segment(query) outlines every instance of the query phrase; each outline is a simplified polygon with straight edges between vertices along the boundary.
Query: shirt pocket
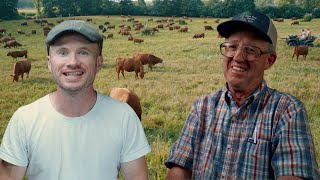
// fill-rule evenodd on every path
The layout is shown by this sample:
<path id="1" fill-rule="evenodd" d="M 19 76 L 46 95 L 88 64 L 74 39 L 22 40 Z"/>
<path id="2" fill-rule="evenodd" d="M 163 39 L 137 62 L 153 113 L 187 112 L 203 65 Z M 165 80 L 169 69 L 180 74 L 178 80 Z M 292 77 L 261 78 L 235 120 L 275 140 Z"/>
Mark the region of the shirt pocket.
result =
<path id="1" fill-rule="evenodd" d="M 236 169 L 238 176 L 239 179 L 254 179 L 254 177 L 257 179 L 274 179 L 273 171 L 271 167 L 271 165 L 272 151 L 271 153 L 272 144 L 270 141 L 259 139 L 257 139 L 256 143 L 249 141 L 244 142 L 243 146 L 242 146 Z"/>

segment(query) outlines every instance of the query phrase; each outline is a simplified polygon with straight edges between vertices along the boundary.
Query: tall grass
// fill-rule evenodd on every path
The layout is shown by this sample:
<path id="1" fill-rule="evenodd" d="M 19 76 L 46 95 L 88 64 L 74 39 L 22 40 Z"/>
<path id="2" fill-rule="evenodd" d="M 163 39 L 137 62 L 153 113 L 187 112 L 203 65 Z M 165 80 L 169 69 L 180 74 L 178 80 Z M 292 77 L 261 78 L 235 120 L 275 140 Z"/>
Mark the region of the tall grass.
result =
<path id="1" fill-rule="evenodd" d="M 119 29 L 109 30 L 105 33 L 114 33 L 114 39 L 105 40 L 103 49 L 104 65 L 97 77 L 95 83 L 96 89 L 104 94 L 108 94 L 113 87 L 128 87 L 140 96 L 143 110 L 142 121 L 147 137 L 152 148 L 152 152 L 147 155 L 147 159 L 150 179 L 165 179 L 167 171 L 164 165 L 171 145 L 178 137 L 188 113 L 190 106 L 194 100 L 206 94 L 219 89 L 224 86 L 225 82 L 222 71 L 222 63 L 218 48 L 223 39 L 217 37 L 216 25 L 212 19 L 207 19 L 209 25 L 213 26 L 214 31 L 204 31 L 204 20 L 200 18 L 193 18 L 192 22 L 187 21 L 189 29 L 187 33 L 179 33 L 175 30 L 161 29 L 152 36 L 142 36 L 132 31 L 133 37 L 142 38 L 146 42 L 139 44 L 127 41 L 127 37 L 117 34 Z M 41 26 L 29 21 L 27 27 L 19 27 L 22 21 L 0 21 L 0 28 L 6 28 L 24 46 L 18 49 L 28 49 L 28 57 L 32 62 L 32 67 L 29 78 L 14 84 L 10 76 L 15 60 L 5 55 L 11 50 L 0 47 L 0 78 L 2 83 L 0 87 L 0 140 L 3 135 L 9 119 L 17 108 L 32 102 L 54 90 L 55 85 L 47 69 L 45 44 Z M 306 61 L 291 59 L 293 48 L 286 45 L 284 41 L 279 38 L 277 47 L 278 53 L 278 60 L 271 69 L 267 71 L 265 78 L 269 86 L 281 91 L 287 92 L 301 99 L 305 104 L 307 109 L 315 145 L 317 161 L 320 165 L 320 99 L 318 98 L 320 73 L 320 48 L 311 48 Z M 151 53 L 165 60 L 165 64 L 157 64 L 153 71 L 149 70 L 144 79 L 135 80 L 134 74 L 125 72 L 126 78 L 118 80 L 115 70 L 115 58 L 120 57 L 128 57 L 137 52 Z M 315 19 L 310 22 L 303 22 L 298 26 L 290 26 L 290 19 L 282 23 L 275 23 L 278 30 L 279 37 L 286 37 L 291 34 L 298 34 L 302 28 L 310 27 L 315 35 L 320 35 L 320 19 Z M 117 26 L 121 24 L 131 25 L 133 24 L 118 16 L 112 16 L 108 18 L 104 16 L 94 16 L 95 27 L 107 21 Z M 134 17 L 148 27 L 156 26 L 156 22 L 147 22 L 148 17 Z M 32 29 L 36 29 L 38 34 L 36 35 L 18 35 L 16 31 L 18 28 L 23 29 L 29 34 Z M 205 32 L 205 39 L 192 39 L 193 34 Z M 55 23 L 57 19 L 47 19 Z M 163 18 L 154 17 L 155 20 Z M 76 17 L 83 19 L 88 17 Z"/>

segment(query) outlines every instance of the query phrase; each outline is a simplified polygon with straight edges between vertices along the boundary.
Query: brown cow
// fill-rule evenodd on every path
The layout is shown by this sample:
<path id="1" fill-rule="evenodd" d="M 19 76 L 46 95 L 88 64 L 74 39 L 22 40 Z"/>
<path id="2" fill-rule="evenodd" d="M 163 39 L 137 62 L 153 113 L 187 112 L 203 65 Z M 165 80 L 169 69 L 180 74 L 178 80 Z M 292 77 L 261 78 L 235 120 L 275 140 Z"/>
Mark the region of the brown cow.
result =
<path id="1" fill-rule="evenodd" d="M 128 36 L 128 41 L 133 41 L 133 38 L 131 34 L 129 35 Z"/>
<path id="2" fill-rule="evenodd" d="M 25 34 L 25 32 L 23 30 L 19 29 L 17 29 L 17 33 L 20 34 Z"/>
<path id="3" fill-rule="evenodd" d="M 203 27 L 205 28 L 203 29 L 208 30 L 213 30 L 213 28 L 211 26 L 207 25 Z"/>
<path id="4" fill-rule="evenodd" d="M 13 37 L 3 37 L 2 39 L 1 37 L 1 42 L 6 43 L 9 41 L 14 40 L 16 39 Z"/>
<path id="5" fill-rule="evenodd" d="M 22 81 L 23 80 L 23 76 L 25 72 L 27 75 L 27 79 L 31 68 L 31 62 L 29 60 L 25 59 L 22 60 L 21 60 L 15 63 L 13 67 L 13 74 L 10 75 L 13 77 L 13 83 L 14 81 L 18 82 L 18 79 L 21 74 Z"/>
<path id="6" fill-rule="evenodd" d="M 184 27 L 182 28 L 181 28 L 177 31 L 180 32 L 188 32 L 188 27 Z"/>
<path id="7" fill-rule="evenodd" d="M 107 36 L 107 38 L 112 38 L 113 40 L 113 33 L 109 33 Z"/>
<path id="8" fill-rule="evenodd" d="M 10 40 L 9 42 L 8 40 L 4 46 L 4 48 L 10 47 L 8 48 L 14 47 L 15 48 L 19 46 L 23 46 L 15 40 Z"/>
<path id="9" fill-rule="evenodd" d="M 1 28 L 0 31 L 0 33 L 6 33 L 6 29 Z"/>
<path id="10" fill-rule="evenodd" d="M 299 21 L 295 20 L 291 22 L 291 25 L 299 25 Z"/>
<path id="11" fill-rule="evenodd" d="M 126 88 L 121 88 L 115 87 L 117 88 L 112 88 L 111 92 L 110 93 L 110 97 L 111 97 L 120 101 L 127 103 L 136 113 L 140 120 L 141 122 L 142 110 L 139 97 L 132 91 Z"/>
<path id="12" fill-rule="evenodd" d="M 9 52 L 8 51 L 7 56 L 10 56 L 14 58 L 12 59 L 17 59 L 15 58 L 20 57 L 26 56 L 24 57 L 27 58 L 28 51 L 27 50 L 24 50 L 20 51 L 15 51 Z"/>
<path id="13" fill-rule="evenodd" d="M 141 43 L 145 41 L 142 39 L 134 38 L 133 41 L 135 43 Z"/>
<path id="14" fill-rule="evenodd" d="M 192 37 L 195 38 L 204 38 L 205 34 L 204 36 L 204 33 L 197 33 Z"/>
<path id="15" fill-rule="evenodd" d="M 32 34 L 36 34 L 36 30 L 32 30 L 31 33 Z"/>
<path id="16" fill-rule="evenodd" d="M 118 80 L 120 71 L 122 75 L 125 78 L 124 74 L 124 70 L 128 72 L 135 72 L 135 78 L 138 79 L 138 72 L 141 79 L 143 79 L 145 73 L 143 66 L 141 62 L 132 58 L 117 58 L 116 61 L 116 71 L 118 75 Z"/>
<path id="17" fill-rule="evenodd" d="M 144 65 L 148 64 L 148 68 L 151 70 L 152 70 L 152 66 L 159 63 L 164 63 L 163 59 L 162 59 L 151 54 L 142 54 L 138 53 L 133 55 L 133 59 L 140 61 L 141 61 L 142 65 Z"/>
<path id="18" fill-rule="evenodd" d="M 297 58 L 297 62 L 299 57 L 301 55 L 302 55 L 305 61 L 306 59 L 306 57 L 308 53 L 308 46 L 297 46 L 294 48 L 294 52 L 292 58 L 293 59 L 295 55 Z"/>

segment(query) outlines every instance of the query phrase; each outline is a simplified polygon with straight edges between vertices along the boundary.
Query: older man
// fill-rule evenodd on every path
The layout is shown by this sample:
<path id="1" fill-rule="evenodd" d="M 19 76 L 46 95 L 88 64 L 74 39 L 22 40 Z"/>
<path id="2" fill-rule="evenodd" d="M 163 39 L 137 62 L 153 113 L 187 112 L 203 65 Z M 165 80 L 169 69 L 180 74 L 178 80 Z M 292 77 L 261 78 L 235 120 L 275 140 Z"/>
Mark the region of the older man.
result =
<path id="1" fill-rule="evenodd" d="M 305 108 L 302 102 L 291 95 L 269 88 L 264 80 L 264 72 L 272 66 L 276 60 L 277 31 L 271 19 L 267 16 L 255 11 L 243 13 L 234 17 L 229 21 L 220 24 L 217 28 L 218 32 L 227 40 L 219 46 L 223 59 L 223 67 L 226 86 L 220 90 L 205 96 L 195 101 L 178 140 L 171 148 L 169 156 L 165 164 L 170 170 L 167 179 L 202 179 L 206 180 L 219 179 L 283 179 L 320 179 L 317 163 L 315 159 L 315 151 Z"/>

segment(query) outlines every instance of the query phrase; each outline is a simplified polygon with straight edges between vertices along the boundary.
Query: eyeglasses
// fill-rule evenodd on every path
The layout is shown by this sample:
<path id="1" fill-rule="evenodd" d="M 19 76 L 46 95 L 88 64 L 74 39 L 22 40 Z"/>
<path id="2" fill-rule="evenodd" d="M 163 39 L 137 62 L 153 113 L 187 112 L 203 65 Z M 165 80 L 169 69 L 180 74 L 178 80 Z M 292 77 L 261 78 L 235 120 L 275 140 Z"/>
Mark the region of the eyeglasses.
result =
<path id="1" fill-rule="evenodd" d="M 224 56 L 230 58 L 235 56 L 236 52 L 240 49 L 242 50 L 241 53 L 243 58 L 248 61 L 258 61 L 261 56 L 261 55 L 270 53 L 272 52 L 263 52 L 259 47 L 251 46 L 239 46 L 238 44 L 227 42 L 225 42 L 220 45 L 220 53 Z"/>

